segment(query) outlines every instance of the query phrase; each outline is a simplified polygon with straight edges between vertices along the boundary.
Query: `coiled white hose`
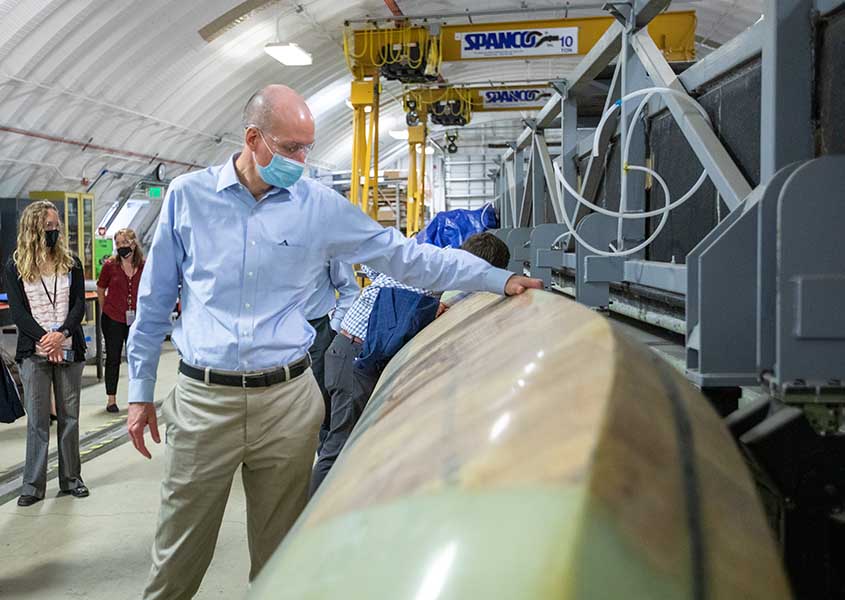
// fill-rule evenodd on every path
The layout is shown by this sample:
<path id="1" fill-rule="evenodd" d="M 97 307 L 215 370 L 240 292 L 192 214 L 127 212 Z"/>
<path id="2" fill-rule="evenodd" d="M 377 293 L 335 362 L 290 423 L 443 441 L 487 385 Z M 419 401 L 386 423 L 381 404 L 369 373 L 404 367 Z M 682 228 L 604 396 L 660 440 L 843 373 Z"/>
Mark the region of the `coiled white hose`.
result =
<path id="1" fill-rule="evenodd" d="M 597 213 L 619 219 L 640 219 L 661 216 L 661 220 L 652 235 L 639 245 L 631 249 L 607 251 L 598 249 L 583 240 L 575 230 L 564 206 L 563 210 L 564 222 L 569 230 L 553 241 L 552 246 L 564 237 L 571 235 L 583 246 L 599 256 L 626 256 L 640 251 L 654 241 L 666 224 L 669 212 L 680 206 L 696 193 L 708 176 L 704 168 L 700 177 L 686 193 L 673 203 L 666 183 L 655 171 L 645 166 L 631 165 L 627 163 L 633 133 L 636 127 L 630 128 L 625 139 L 621 158 L 624 169 L 641 171 L 650 174 L 661 186 L 664 192 L 665 205 L 660 209 L 644 212 L 613 211 L 597 205 L 587 200 L 569 184 L 557 163 L 553 164 L 555 176 L 562 188 L 574 197 L 578 204 L 583 204 Z M 701 105 L 685 93 L 664 87 L 652 87 L 631 92 L 613 104 L 602 116 L 594 136 L 592 155 L 598 157 L 598 142 L 608 119 L 624 102 L 637 97 L 644 96 L 632 117 L 632 123 L 636 123 L 644 108 L 652 97 L 657 94 L 674 96 L 685 101 L 699 112 L 710 125 L 709 117 Z M 574 216 L 577 215 L 578 205 L 576 204 Z M 563 197 L 563 189 L 558 191 Z"/>

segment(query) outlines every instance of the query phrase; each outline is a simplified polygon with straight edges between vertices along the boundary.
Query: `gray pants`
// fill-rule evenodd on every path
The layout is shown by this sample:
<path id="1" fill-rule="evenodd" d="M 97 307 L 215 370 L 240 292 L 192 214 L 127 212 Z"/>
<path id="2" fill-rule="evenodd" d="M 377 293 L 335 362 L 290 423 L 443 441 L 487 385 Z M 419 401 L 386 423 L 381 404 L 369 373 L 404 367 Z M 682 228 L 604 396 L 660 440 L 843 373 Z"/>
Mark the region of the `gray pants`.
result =
<path id="1" fill-rule="evenodd" d="M 319 319 L 309 320 L 309 324 L 315 329 L 316 335 L 309 352 L 312 362 L 312 371 L 320 389 L 324 401 L 325 411 L 325 417 L 320 429 L 319 436 L 320 443 L 318 447 L 318 453 L 330 429 L 331 397 L 326 388 L 325 382 L 324 357 L 328 348 L 337 334 L 330 328 L 330 318 L 326 316 Z"/>
<path id="2" fill-rule="evenodd" d="M 27 415 L 26 457 L 23 478 L 22 495 L 29 495 L 41 498 L 45 496 L 50 424 L 50 393 L 51 387 L 55 396 L 58 428 L 59 486 L 62 491 L 69 491 L 84 485 L 80 475 L 79 430 L 79 405 L 81 382 L 84 363 L 54 364 L 43 358 L 35 356 L 23 360 L 20 370 L 24 391 L 24 404 Z"/>
<path id="3" fill-rule="evenodd" d="M 354 367 L 354 359 L 362 351 L 362 345 L 351 340 L 341 334 L 336 336 L 327 350 L 325 358 L 326 386 L 331 396 L 330 431 L 321 445 L 317 462 L 313 470 L 309 492 L 313 496 L 336 461 L 352 431 L 363 412 L 377 382 L 379 377 L 373 377 Z"/>

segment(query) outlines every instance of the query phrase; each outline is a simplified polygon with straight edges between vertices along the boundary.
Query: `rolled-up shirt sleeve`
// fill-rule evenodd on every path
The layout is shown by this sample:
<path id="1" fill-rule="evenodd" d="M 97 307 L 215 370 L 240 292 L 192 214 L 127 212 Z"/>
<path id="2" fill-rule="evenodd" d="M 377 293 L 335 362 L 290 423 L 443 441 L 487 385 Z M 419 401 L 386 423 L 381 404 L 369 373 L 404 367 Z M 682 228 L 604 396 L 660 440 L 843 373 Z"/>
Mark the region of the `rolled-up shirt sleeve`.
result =
<path id="1" fill-rule="evenodd" d="M 127 345 L 129 372 L 128 402 L 153 402 L 157 368 L 164 339 L 171 329 L 170 315 L 177 303 L 184 249 L 175 229 L 176 208 L 179 192 L 177 186 L 171 186 L 164 201 L 151 247 L 141 278 L 138 291 L 136 320 L 130 329 Z"/>
<path id="2" fill-rule="evenodd" d="M 333 259 L 330 263 L 329 273 L 332 286 L 338 291 L 338 298 L 336 303 L 336 307 L 331 319 L 330 326 L 334 331 L 340 332 L 341 324 L 346 313 L 358 297 L 360 292 L 360 288 L 355 279 L 354 273 L 350 265 Z"/>
<path id="3" fill-rule="evenodd" d="M 397 229 L 390 227 L 384 228 L 366 215 L 362 211 L 340 197 L 333 205 L 336 221 L 344 226 L 333 231 L 326 244 L 333 257 L 351 263 L 366 263 L 369 267 L 409 285 L 433 291 L 441 291 L 453 289 L 464 291 L 487 291 L 503 295 L 507 281 L 514 273 L 492 266 L 482 259 L 462 250 L 454 249 L 443 249 L 430 244 L 421 244 L 412 239 L 404 238 Z"/>

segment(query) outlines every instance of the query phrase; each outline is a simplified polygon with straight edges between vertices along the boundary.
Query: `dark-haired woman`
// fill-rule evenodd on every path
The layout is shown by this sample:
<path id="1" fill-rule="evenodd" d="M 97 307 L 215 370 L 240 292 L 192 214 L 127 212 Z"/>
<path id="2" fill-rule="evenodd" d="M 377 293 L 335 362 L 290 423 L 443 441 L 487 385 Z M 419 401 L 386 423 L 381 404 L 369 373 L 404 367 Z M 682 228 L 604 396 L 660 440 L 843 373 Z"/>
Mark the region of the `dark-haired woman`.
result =
<path id="1" fill-rule="evenodd" d="M 104 263 L 97 284 L 97 289 L 101 312 L 102 331 L 106 347 L 105 383 L 107 398 L 106 410 L 116 414 L 119 410 L 116 401 L 116 397 L 121 358 L 131 325 L 134 320 L 137 303 L 137 292 L 144 264 L 143 252 L 138 244 L 135 232 L 128 228 L 119 230 L 114 237 L 115 255 Z"/>

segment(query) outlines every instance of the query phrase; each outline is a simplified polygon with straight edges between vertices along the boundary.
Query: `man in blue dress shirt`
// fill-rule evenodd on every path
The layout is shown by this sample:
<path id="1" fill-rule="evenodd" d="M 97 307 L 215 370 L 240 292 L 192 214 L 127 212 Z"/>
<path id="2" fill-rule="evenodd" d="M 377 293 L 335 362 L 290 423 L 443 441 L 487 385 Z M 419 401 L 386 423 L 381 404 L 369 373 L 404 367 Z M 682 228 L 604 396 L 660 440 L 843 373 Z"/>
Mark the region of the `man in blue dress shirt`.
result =
<path id="1" fill-rule="evenodd" d="M 324 412 L 323 401 L 311 371 L 308 350 L 315 336 L 303 312 L 319 272 L 331 260 L 366 264 L 408 284 L 432 290 L 482 290 L 511 295 L 542 286 L 541 282 L 489 266 L 488 262 L 457 249 L 443 249 L 406 239 L 395 228 L 383 228 L 333 190 L 300 175 L 315 136 L 314 120 L 303 98 L 287 86 L 271 85 L 250 97 L 244 112 L 244 147 L 224 164 L 180 176 L 169 186 L 139 289 L 137 317 L 128 341 L 130 379 L 128 429 L 136 450 L 150 459 L 144 436 L 147 426 L 155 443 L 160 441 L 153 401 L 157 364 L 181 284 L 181 318 L 173 325 L 172 339 L 181 356 L 178 383 L 161 408 L 166 422 L 165 466 L 152 567 L 144 598 L 173 600 L 193 597 L 210 562 L 234 474 L 241 467 L 247 505 L 247 532 L 251 562 L 250 579 L 255 577 L 307 503 L 310 473 Z"/>

